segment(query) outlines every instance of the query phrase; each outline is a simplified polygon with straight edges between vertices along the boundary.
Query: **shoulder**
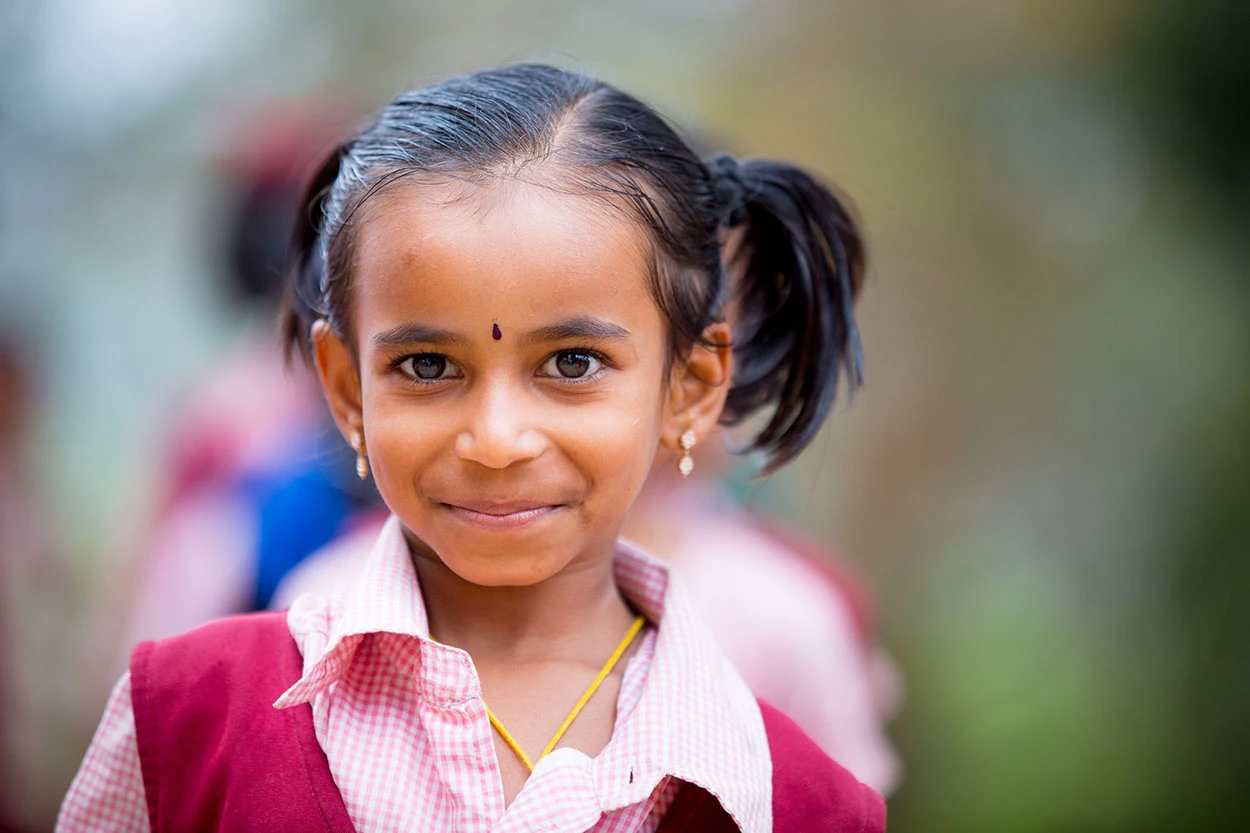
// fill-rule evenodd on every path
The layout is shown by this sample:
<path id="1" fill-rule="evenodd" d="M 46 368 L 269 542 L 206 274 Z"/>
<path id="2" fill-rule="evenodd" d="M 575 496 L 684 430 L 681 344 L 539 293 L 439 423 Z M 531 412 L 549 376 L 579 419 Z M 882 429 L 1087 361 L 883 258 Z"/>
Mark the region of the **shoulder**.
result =
<path id="1" fill-rule="evenodd" d="M 161 670 L 167 673 L 202 673 L 231 666 L 252 658 L 259 652 L 272 653 L 291 640 L 285 613 L 265 612 L 233 616 L 214 621 L 177 636 L 139 644 L 132 654 L 132 674 L 137 666 L 142 670 L 148 670 L 159 664 Z"/>
<path id="2" fill-rule="evenodd" d="M 300 654 L 282 613 L 263 613 L 227 618 L 170 639 L 140 644 L 130 663 L 136 741 L 152 829 L 185 830 L 351 830 L 350 824 L 315 734 L 311 709 L 307 704 L 285 709 L 274 708 L 275 702 L 300 675 Z"/>
<path id="3" fill-rule="evenodd" d="M 133 652 L 130 666 L 134 707 L 141 726 L 154 710 L 166 715 L 207 708 L 222 708 L 248 701 L 273 702 L 289 684 L 289 676 L 299 677 L 300 659 L 298 649 L 291 637 L 285 615 L 280 613 L 259 613 L 231 617 L 213 622 L 178 636 L 138 645 Z"/>
<path id="4" fill-rule="evenodd" d="M 834 833 L 874 833 L 885 830 L 886 808 L 882 797 L 857 779 L 823 752 L 794 721 L 765 701 L 759 701 L 773 763 L 773 801 L 774 829 L 778 831 L 825 830 Z"/>

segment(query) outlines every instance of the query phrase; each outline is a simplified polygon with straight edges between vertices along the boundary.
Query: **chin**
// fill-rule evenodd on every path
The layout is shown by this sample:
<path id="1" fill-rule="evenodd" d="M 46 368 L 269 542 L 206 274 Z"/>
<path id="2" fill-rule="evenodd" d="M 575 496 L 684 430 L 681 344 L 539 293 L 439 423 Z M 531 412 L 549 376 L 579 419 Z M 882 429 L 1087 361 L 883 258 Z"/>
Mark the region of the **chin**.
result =
<path id="1" fill-rule="evenodd" d="M 431 536 L 424 538 L 410 532 L 408 536 L 409 544 L 415 553 L 421 553 L 436 560 L 465 582 L 484 587 L 526 587 L 536 585 L 554 577 L 568 568 L 585 548 L 585 543 L 579 536 L 557 535 L 534 535 L 532 530 L 517 530 L 500 532 L 458 528 L 445 529 L 436 527 L 430 529 Z"/>
<path id="2" fill-rule="evenodd" d="M 491 557 L 443 559 L 444 565 L 466 582 L 483 587 L 529 587 L 547 580 L 558 574 L 567 566 L 567 562 L 551 560 L 550 556 L 542 558 L 530 558 L 514 556 L 501 557 L 497 555 Z"/>

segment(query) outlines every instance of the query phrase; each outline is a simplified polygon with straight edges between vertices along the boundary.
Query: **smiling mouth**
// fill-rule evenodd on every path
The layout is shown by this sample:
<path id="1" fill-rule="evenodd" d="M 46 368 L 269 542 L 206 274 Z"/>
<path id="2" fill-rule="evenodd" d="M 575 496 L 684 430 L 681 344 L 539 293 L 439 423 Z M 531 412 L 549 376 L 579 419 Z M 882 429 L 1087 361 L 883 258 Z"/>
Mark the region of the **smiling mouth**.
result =
<path id="1" fill-rule="evenodd" d="M 534 524 L 556 513 L 563 507 L 559 505 L 505 504 L 495 505 L 486 504 L 466 505 L 443 503 L 442 505 L 463 521 L 487 530 L 511 530 L 520 529 Z"/>

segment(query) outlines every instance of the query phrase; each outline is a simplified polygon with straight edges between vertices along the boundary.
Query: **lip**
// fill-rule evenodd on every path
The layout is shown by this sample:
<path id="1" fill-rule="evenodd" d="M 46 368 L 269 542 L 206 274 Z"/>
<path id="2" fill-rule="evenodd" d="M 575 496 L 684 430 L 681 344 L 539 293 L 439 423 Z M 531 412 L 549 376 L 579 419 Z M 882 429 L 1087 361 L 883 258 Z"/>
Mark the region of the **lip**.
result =
<path id="1" fill-rule="evenodd" d="M 500 503 L 492 503 L 476 502 L 456 503 L 443 502 L 442 505 L 461 520 L 485 530 L 501 531 L 522 529 L 534 525 L 558 512 L 564 506 L 518 502 Z"/>

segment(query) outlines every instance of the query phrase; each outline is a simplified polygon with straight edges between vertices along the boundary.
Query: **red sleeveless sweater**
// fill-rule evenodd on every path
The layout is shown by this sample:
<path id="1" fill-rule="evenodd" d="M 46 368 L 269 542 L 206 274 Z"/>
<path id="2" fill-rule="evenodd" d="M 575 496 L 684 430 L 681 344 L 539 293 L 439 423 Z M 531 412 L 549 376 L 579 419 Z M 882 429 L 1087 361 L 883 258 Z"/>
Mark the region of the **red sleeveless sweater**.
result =
<path id="1" fill-rule="evenodd" d="M 271 706 L 302 675 L 302 657 L 289 632 L 284 613 L 262 613 L 224 619 L 175 638 L 138 645 L 131 661 L 133 710 L 151 827 L 154 833 L 190 831 L 296 831 L 355 832 L 314 731 L 311 707 L 305 704 L 279 711 Z M 825 833 L 874 833 L 885 830 L 885 805 L 880 796 L 826 756 L 794 722 L 767 703 L 760 703 L 773 761 L 774 831 L 821 831 Z M 686 783 L 660 826 L 660 833 L 730 833 L 739 829 L 710 793 Z"/>

